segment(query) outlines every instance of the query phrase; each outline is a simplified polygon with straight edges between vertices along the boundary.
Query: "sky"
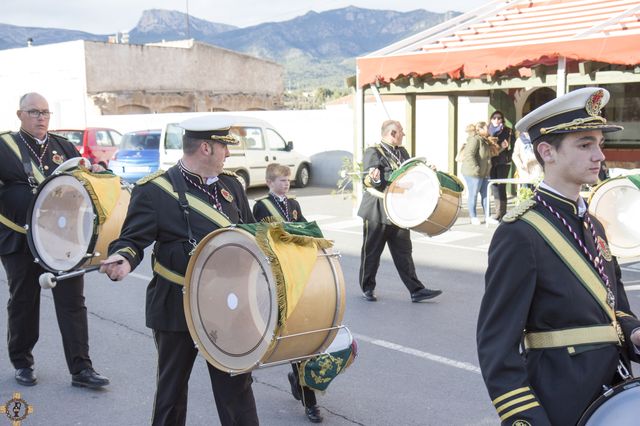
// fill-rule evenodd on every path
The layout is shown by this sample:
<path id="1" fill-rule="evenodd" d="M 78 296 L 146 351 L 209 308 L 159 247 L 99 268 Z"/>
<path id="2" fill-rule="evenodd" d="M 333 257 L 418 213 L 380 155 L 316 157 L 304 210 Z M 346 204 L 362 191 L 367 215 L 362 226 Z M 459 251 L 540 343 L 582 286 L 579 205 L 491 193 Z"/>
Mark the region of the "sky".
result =
<path id="1" fill-rule="evenodd" d="M 434 12 L 444 12 L 448 10 L 467 12 L 491 2 L 491 0 L 422 0 L 288 0 L 61 0 L 0 0 L 0 23 L 22 26 L 60 28 L 85 31 L 96 34 L 111 34 L 121 31 L 127 31 L 135 27 L 143 11 L 149 9 L 164 9 L 184 12 L 188 11 L 191 16 L 209 21 L 243 27 L 251 26 L 266 22 L 283 21 L 302 15 L 311 10 L 318 12 L 346 7 L 350 5 L 363 8 L 405 11 L 424 9 Z"/>

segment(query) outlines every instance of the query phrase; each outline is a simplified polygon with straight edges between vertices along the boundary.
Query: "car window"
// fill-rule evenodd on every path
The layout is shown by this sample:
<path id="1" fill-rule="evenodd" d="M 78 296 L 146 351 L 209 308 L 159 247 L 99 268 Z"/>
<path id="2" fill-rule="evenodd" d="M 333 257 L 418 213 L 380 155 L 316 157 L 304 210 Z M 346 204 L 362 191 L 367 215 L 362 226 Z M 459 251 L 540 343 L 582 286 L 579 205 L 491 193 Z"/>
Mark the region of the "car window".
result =
<path id="1" fill-rule="evenodd" d="M 153 133 L 126 133 L 122 138 L 120 146 L 120 150 L 143 150 L 147 149 L 151 150 L 155 150 L 159 148 L 159 143 L 160 135 Z"/>
<path id="2" fill-rule="evenodd" d="M 76 146 L 81 146 L 82 144 L 83 135 L 83 131 L 54 131 L 53 133 L 63 136 Z"/>
<path id="3" fill-rule="evenodd" d="M 271 150 L 282 150 L 282 151 L 286 150 L 286 142 L 275 130 L 271 129 L 265 129 L 266 137 L 267 135 L 268 145 Z"/>
<path id="4" fill-rule="evenodd" d="M 241 138 L 244 145 L 248 150 L 264 150 L 265 146 L 263 137 L 261 129 L 256 127 L 245 127 L 245 134 Z"/>
<path id="5" fill-rule="evenodd" d="M 120 145 L 122 136 L 121 134 L 115 131 L 109 131 L 110 137 L 111 135 L 112 140 L 115 145 Z"/>
<path id="6" fill-rule="evenodd" d="M 166 131 L 165 133 L 164 148 L 173 150 L 176 149 L 182 149 L 182 138 L 184 133 L 184 129 L 180 127 L 176 123 L 172 123 L 167 125 Z"/>
<path id="7" fill-rule="evenodd" d="M 113 146 L 113 142 L 110 136 L 109 137 L 109 132 L 105 130 L 97 130 L 96 133 L 96 144 L 99 146 Z"/>

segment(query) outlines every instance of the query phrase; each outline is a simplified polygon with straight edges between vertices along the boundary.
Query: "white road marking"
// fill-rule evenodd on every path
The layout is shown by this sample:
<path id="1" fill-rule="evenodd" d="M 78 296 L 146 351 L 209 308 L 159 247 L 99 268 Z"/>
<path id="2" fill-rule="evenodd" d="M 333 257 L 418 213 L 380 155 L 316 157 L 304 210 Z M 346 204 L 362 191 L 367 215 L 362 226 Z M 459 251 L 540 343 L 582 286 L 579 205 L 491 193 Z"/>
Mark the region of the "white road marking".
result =
<path id="1" fill-rule="evenodd" d="M 426 240 L 429 242 L 441 243 L 441 244 L 459 241 L 469 238 L 477 237 L 483 234 L 471 232 L 450 230 L 440 235 L 433 237 L 423 236 L 416 241 L 422 241 Z"/>
<path id="2" fill-rule="evenodd" d="M 337 216 L 318 214 L 312 214 L 314 215 L 304 216 L 310 221 L 321 221 L 334 218 Z"/>
<path id="3" fill-rule="evenodd" d="M 472 364 L 451 359 L 438 355 L 433 354 L 404 346 L 383 340 L 377 339 L 363 335 L 354 333 L 353 336 L 357 339 L 388 349 L 426 359 L 452 367 L 480 374 L 480 368 Z"/>
<path id="4" fill-rule="evenodd" d="M 640 285 L 627 285 L 629 286 L 625 286 L 625 291 L 640 291 Z"/>
<path id="5" fill-rule="evenodd" d="M 153 278 L 150 276 L 148 276 L 140 274 L 133 272 L 132 272 L 127 275 L 145 281 L 149 281 Z"/>
<path id="6" fill-rule="evenodd" d="M 357 227 L 362 228 L 362 219 L 358 218 L 354 218 L 356 219 L 352 219 L 331 223 L 327 223 L 322 225 L 323 228 L 333 230 L 341 230 L 347 228 Z"/>

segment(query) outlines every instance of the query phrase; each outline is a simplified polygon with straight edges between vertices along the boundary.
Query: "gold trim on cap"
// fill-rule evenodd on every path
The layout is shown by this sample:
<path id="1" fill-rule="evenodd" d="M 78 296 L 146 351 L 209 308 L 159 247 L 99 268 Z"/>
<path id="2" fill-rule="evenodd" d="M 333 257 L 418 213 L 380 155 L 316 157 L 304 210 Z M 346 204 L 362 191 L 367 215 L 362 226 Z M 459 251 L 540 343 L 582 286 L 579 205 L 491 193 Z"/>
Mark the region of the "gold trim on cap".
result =
<path id="1" fill-rule="evenodd" d="M 597 126 L 605 125 L 608 121 L 606 119 L 600 116 L 590 116 L 590 117 L 574 119 L 573 121 L 566 123 L 562 123 L 555 126 L 540 129 L 540 134 L 544 135 L 560 130 L 576 130 L 582 128 L 597 128 Z"/>

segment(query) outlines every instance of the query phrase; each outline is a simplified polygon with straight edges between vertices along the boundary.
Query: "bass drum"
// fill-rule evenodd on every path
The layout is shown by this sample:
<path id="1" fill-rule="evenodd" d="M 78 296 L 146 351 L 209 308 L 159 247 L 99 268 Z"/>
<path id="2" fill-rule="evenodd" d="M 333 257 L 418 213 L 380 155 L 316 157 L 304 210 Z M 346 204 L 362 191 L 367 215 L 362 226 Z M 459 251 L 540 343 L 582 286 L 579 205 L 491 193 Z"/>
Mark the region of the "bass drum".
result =
<path id="1" fill-rule="evenodd" d="M 640 175 L 611 178 L 605 181 L 595 188 L 589 200 L 589 213 L 596 217 L 603 225 L 606 231 L 611 253 L 618 257 L 634 257 L 640 255 L 640 209 Z"/>
<path id="2" fill-rule="evenodd" d="M 608 390 L 595 401 L 591 404 L 577 424 L 577 426 L 637 426 L 640 422 L 640 414 L 638 410 L 640 406 L 640 378 L 635 378 L 622 383 Z"/>
<path id="3" fill-rule="evenodd" d="M 461 196 L 464 186 L 460 180 L 454 176 L 443 172 L 434 171 L 419 159 L 409 159 L 389 177 L 391 182 L 384 192 L 384 209 L 391 222 L 400 227 L 414 230 L 430 236 L 436 236 L 445 232 L 451 228 L 456 221 L 461 208 Z"/>
<path id="4" fill-rule="evenodd" d="M 34 257 L 43 268 L 53 272 L 65 272 L 97 264 L 107 257 L 108 245 L 119 236 L 126 214 L 130 199 L 130 191 L 127 186 L 123 186 L 119 177 L 109 173 L 92 173 L 82 168 L 55 172 L 39 186 L 27 216 L 28 221 L 27 238 L 30 249 Z"/>
<path id="5" fill-rule="evenodd" d="M 324 249 L 318 249 L 317 258 L 295 307 L 283 324 L 278 324 L 278 319 L 281 315 L 276 280 L 276 267 L 262 250 L 251 233 L 235 228 L 223 228 L 208 234 L 199 244 L 189 263 L 185 277 L 185 292 L 184 305 L 188 328 L 202 355 L 219 370 L 232 373 L 243 373 L 254 369 L 308 358 L 324 351 L 334 339 L 343 317 L 345 305 L 345 288 L 343 275 L 336 256 Z"/>

